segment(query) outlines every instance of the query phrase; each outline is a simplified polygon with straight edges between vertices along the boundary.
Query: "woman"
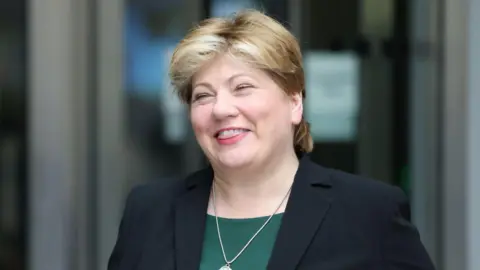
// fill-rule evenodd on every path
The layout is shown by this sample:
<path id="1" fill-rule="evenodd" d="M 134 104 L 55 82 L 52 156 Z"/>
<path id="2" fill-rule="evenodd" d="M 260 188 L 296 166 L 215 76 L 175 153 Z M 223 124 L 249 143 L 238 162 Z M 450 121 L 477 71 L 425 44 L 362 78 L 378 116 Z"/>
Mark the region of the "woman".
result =
<path id="1" fill-rule="evenodd" d="M 167 188 L 157 187 L 153 184 L 137 188 L 128 197 L 116 244 L 109 262 L 108 270 L 151 270 L 270 269 L 274 270 L 309 269 L 341 270 L 358 269 L 410 269 L 425 270 L 434 268 L 416 230 L 409 222 L 409 207 L 406 198 L 398 188 L 319 166 L 308 159 L 308 153 L 312 151 L 312 141 L 307 123 L 303 118 L 304 78 L 300 48 L 294 37 L 279 23 L 259 12 L 247 10 L 229 19 L 217 18 L 203 21 L 180 42 L 172 57 L 170 71 L 171 79 L 180 99 L 188 105 L 191 123 L 198 142 L 210 163 L 208 168 L 195 173 Z"/>

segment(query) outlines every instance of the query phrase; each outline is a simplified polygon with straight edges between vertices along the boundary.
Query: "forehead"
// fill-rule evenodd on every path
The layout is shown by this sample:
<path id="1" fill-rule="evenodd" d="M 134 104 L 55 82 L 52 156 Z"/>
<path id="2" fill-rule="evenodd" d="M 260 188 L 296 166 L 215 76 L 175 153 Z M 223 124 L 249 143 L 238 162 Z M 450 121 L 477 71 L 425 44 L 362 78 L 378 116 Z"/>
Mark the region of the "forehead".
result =
<path id="1" fill-rule="evenodd" d="M 233 57 L 227 55 L 223 55 L 215 58 L 209 63 L 205 65 L 193 76 L 192 81 L 194 85 L 197 83 L 206 82 L 210 83 L 223 81 L 235 76 L 243 76 L 241 75 L 257 78 L 262 77 L 261 71 L 254 68 L 248 65 L 242 61 Z"/>

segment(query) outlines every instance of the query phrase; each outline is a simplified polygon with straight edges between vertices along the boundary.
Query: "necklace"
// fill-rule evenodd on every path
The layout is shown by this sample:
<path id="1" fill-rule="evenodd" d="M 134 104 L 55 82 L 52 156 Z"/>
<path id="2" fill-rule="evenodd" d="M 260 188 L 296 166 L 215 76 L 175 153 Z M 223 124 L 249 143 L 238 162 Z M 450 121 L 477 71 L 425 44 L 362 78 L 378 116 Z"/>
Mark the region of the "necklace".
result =
<path id="1" fill-rule="evenodd" d="M 215 183 L 213 183 L 212 186 L 213 211 L 215 216 L 217 232 L 220 245 L 224 259 L 226 264 L 218 270 L 232 270 L 231 266 L 234 261 L 238 259 L 238 258 L 246 249 L 257 236 L 266 226 L 272 218 L 278 211 L 290 193 L 292 188 L 291 186 L 280 203 L 273 213 L 269 217 L 264 223 L 249 240 L 233 259 L 229 260 L 227 259 L 221 236 L 219 224 L 218 219 L 216 212 L 216 204 L 215 187 Z"/>

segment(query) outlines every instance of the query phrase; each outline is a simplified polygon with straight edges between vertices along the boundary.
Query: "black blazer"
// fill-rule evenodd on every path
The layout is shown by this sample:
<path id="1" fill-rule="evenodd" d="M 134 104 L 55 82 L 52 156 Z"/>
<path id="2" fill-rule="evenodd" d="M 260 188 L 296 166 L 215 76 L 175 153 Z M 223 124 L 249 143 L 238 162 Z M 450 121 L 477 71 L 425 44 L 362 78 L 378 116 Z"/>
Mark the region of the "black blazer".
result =
<path id="1" fill-rule="evenodd" d="M 430 270 L 434 268 L 430 259 L 420 240 L 418 232 L 408 221 L 410 217 L 409 203 L 401 190 L 383 183 L 322 167 L 312 162 L 306 155 L 301 159 L 300 164 L 268 267 L 269 270 L 355 270 Z M 186 179 L 166 188 L 157 183 L 135 188 L 128 197 L 120 227 L 117 241 L 109 261 L 108 270 L 193 270 L 199 268 L 207 208 L 213 175 L 213 169 L 209 168 L 193 174 Z"/>

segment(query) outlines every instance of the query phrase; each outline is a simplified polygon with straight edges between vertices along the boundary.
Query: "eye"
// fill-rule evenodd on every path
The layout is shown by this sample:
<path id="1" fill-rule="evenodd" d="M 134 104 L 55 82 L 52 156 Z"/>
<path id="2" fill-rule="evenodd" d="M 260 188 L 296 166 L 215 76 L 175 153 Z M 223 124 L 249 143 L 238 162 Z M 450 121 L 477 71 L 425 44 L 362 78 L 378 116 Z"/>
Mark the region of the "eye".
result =
<path id="1" fill-rule="evenodd" d="M 245 84 L 240 84 L 234 89 L 237 90 L 242 90 L 254 87 L 250 84 L 244 83 Z"/>
<path id="2" fill-rule="evenodd" d="M 204 93 L 196 93 L 198 94 L 194 94 L 192 100 L 192 102 L 194 102 L 205 98 L 209 96 L 208 94 Z"/>

